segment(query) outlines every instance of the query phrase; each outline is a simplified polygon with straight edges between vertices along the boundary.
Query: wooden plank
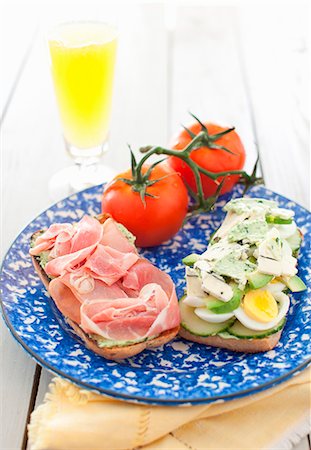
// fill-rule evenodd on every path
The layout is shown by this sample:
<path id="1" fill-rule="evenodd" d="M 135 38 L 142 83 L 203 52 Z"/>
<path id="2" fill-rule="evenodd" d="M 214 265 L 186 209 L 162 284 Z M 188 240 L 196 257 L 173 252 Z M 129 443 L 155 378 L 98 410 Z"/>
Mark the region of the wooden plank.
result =
<path id="1" fill-rule="evenodd" d="M 7 449 L 14 449 L 21 448 L 23 441 L 24 426 L 27 416 L 32 391 L 36 365 L 30 357 L 24 353 L 12 337 L 1 319 L 0 323 L 1 351 L 1 386 L 0 390 L 1 402 L 1 416 L 2 432 L 0 436 L 0 448 Z M 25 67 L 31 50 L 36 26 L 36 21 L 32 15 L 27 22 L 24 14 L 29 5 L 21 5 L 20 14 L 16 15 L 16 10 L 6 4 L 1 16 L 1 50 L 3 65 L 1 72 L 1 94 L 0 98 L 1 120 L 2 124 L 8 110 Z M 9 242 L 2 227 L 1 240 L 1 253 L 7 248 Z M 2 143 L 4 149 L 6 142 L 2 133 Z M 2 199 L 4 199 L 4 192 L 2 191 Z M 4 165 L 2 175 L 5 171 Z"/>
<path id="2" fill-rule="evenodd" d="M 11 242 L 21 228 L 50 204 L 47 181 L 59 169 L 71 163 L 64 150 L 56 105 L 48 68 L 44 36 L 40 34 L 32 56 L 17 91 L 15 100 L 12 104 L 3 128 L 3 140 L 6 150 L 3 156 L 3 198 L 4 202 L 3 209 L 6 219 L 3 232 L 7 243 Z M 167 107 L 166 101 L 165 34 L 159 25 L 163 11 L 162 6 L 147 5 L 140 7 L 131 7 L 126 11 L 120 24 L 120 41 L 119 66 L 117 70 L 114 107 L 111 131 L 111 149 L 105 158 L 106 163 L 118 171 L 129 166 L 129 154 L 126 142 L 132 143 L 133 148 L 153 142 L 163 143 L 166 139 Z M 19 214 L 16 221 L 16 211 L 18 207 Z"/>
<path id="3" fill-rule="evenodd" d="M 2 136 L 5 152 L 3 152 L 3 213 L 6 220 L 3 225 L 3 234 L 6 238 L 1 251 L 4 251 L 23 227 L 42 211 L 50 205 L 47 183 L 50 176 L 60 167 L 68 162 L 63 147 L 62 139 L 60 133 L 47 61 L 45 44 L 40 34 L 35 45 L 29 61 L 25 68 L 23 76 L 18 85 L 3 125 Z"/>
<path id="4" fill-rule="evenodd" d="M 292 2 L 282 5 L 282 14 L 277 3 L 270 3 L 268 15 L 267 9 L 257 5 L 241 7 L 238 12 L 238 26 L 252 100 L 258 133 L 258 141 L 262 158 L 263 168 L 268 187 L 289 197 L 305 206 L 309 206 L 309 191 L 308 187 L 309 171 L 309 154 L 308 150 L 309 134 L 308 107 L 308 74 L 307 5 L 299 2 L 299 7 Z"/>
<path id="5" fill-rule="evenodd" d="M 174 36 L 174 48 L 172 56 L 173 71 L 171 83 L 172 89 L 172 113 L 170 125 L 172 134 L 181 123 L 187 124 L 189 120 L 188 109 L 203 119 L 230 126 L 235 126 L 245 146 L 247 155 L 246 170 L 250 170 L 253 166 L 256 159 L 257 153 L 248 102 L 243 81 L 235 36 L 234 21 L 235 7 L 212 6 L 206 7 L 189 5 L 177 8 L 176 29 Z"/>
<path id="6" fill-rule="evenodd" d="M 19 449 L 22 445 L 24 430 L 32 389 L 35 370 L 35 365 L 33 361 L 19 346 L 13 339 L 9 332 L 5 328 L 3 321 L 1 319 L 0 328 L 1 344 L 0 348 L 1 354 L 1 385 L 0 389 L 1 403 L 1 422 L 0 449 Z"/>
<path id="7" fill-rule="evenodd" d="M 235 124 L 245 144 L 248 156 L 246 167 L 249 171 L 256 156 L 257 126 L 259 131 L 258 145 L 264 169 L 265 180 L 268 186 L 286 194 L 286 182 L 280 182 L 277 172 L 272 170 L 270 166 L 271 162 L 276 156 L 273 151 L 269 159 L 266 150 L 266 142 L 263 138 L 264 133 L 271 135 L 271 122 L 264 123 L 262 117 L 262 122 L 258 126 L 258 108 L 253 113 L 253 82 L 249 87 L 245 82 L 248 76 L 241 60 L 239 45 L 236 34 L 241 22 L 236 23 L 237 17 L 240 22 L 243 11 L 234 8 L 212 7 L 206 8 L 190 6 L 177 9 L 177 27 L 174 33 L 172 89 L 172 105 L 171 132 L 176 129 L 177 123 L 182 120 L 187 124 L 187 117 L 184 110 L 190 109 L 202 118 L 230 125 Z M 263 33 L 259 29 L 266 20 L 258 20 L 258 11 L 253 11 L 252 20 L 247 16 L 243 17 L 248 26 L 243 28 L 243 34 L 240 38 L 244 45 L 248 45 L 249 51 L 245 57 L 247 63 L 255 58 L 250 59 L 251 45 L 248 38 L 257 34 L 260 38 L 260 43 Z M 308 439 L 304 438 L 293 450 L 305 450 L 309 449 Z M 295 199 L 302 201 L 307 193 L 306 183 L 301 183 L 301 194 Z M 257 49 L 261 58 L 258 64 L 265 68 L 265 51 Z M 279 102 L 273 103 L 273 95 L 269 102 L 269 107 L 273 104 L 274 112 L 282 109 Z M 296 162 L 300 170 L 304 157 L 300 150 Z M 256 108 L 267 82 L 262 83 L 262 89 L 256 97 Z M 278 34 L 277 21 L 275 16 L 272 21 L 274 28 L 274 35 Z M 266 15 L 266 9 L 261 9 L 262 15 Z M 260 83 L 260 75 L 255 80 Z M 252 32 L 254 24 L 258 27 Z M 296 88 L 292 83 L 291 88 Z M 283 175 L 282 180 L 287 180 Z M 303 141 L 307 140 L 304 135 Z"/>
<path id="8" fill-rule="evenodd" d="M 136 154 L 139 147 L 154 143 L 162 145 L 166 143 L 167 137 L 167 78 L 166 65 L 167 61 L 166 38 L 166 32 L 164 26 L 164 7 L 159 3 L 151 4 L 131 5 L 119 19 L 119 28 L 120 32 L 113 112 L 111 128 L 110 151 L 105 159 L 110 166 L 119 170 L 128 168 L 130 163 L 129 152 L 126 144 L 130 143 Z"/>
<path id="9" fill-rule="evenodd" d="M 128 167 L 128 153 L 125 145 L 127 141 L 136 146 L 152 143 L 167 143 L 167 126 L 169 122 L 169 136 L 181 121 L 187 122 L 187 109 L 210 119 L 236 125 L 249 153 L 247 168 L 252 167 L 256 152 L 249 108 L 237 59 L 237 52 L 233 40 L 232 9 L 211 7 L 205 9 L 196 7 L 194 13 L 192 6 L 178 9 L 176 32 L 166 33 L 164 29 L 163 9 L 160 5 L 128 6 L 122 10 L 118 73 L 116 80 L 113 119 L 111 131 L 111 149 L 105 160 L 118 170 Z M 6 119 L 3 137 L 6 150 L 4 165 L 6 175 L 5 207 L 7 223 L 4 234 L 7 238 L 6 245 L 23 225 L 49 204 L 46 181 L 53 172 L 69 162 L 66 158 L 61 140 L 56 108 L 47 66 L 46 52 L 43 41 L 39 39 L 31 59 L 19 86 L 18 91 Z M 4 365 L 9 364 L 3 384 L 10 394 L 4 404 L 7 417 L 2 425 L 9 429 L 2 448 L 20 448 L 22 432 L 18 437 L 20 427 L 16 425 L 16 410 L 21 411 L 21 416 L 28 414 L 23 399 L 31 394 L 31 385 L 25 373 L 20 371 L 24 363 L 24 358 L 12 364 L 12 354 L 22 354 L 9 337 L 4 343 L 9 349 L 4 355 Z M 43 371 L 37 397 L 37 404 L 42 401 L 50 376 L 47 372 Z M 170 84 L 168 84 L 167 61 L 171 64 L 173 71 Z M 36 167 L 36 178 L 31 172 Z M 171 97 L 171 111 L 168 102 Z"/>
<path id="10" fill-rule="evenodd" d="M 19 229 L 50 204 L 48 196 L 47 179 L 57 170 L 70 162 L 66 156 L 63 146 L 54 95 L 47 65 L 46 51 L 42 34 L 37 41 L 31 58 L 20 83 L 4 124 L 4 137 L 7 151 L 4 160 L 5 189 L 4 198 L 4 208 L 7 221 L 5 232 L 7 244 L 16 235 Z M 129 157 L 126 142 L 131 143 L 134 149 L 150 143 L 164 144 L 167 139 L 167 106 L 166 35 L 164 25 L 164 7 L 159 4 L 124 5 L 123 13 L 119 21 L 120 36 L 119 43 L 119 51 L 111 132 L 110 152 L 105 156 L 105 162 L 119 171 L 129 167 Z M 43 369 L 36 399 L 36 405 L 41 403 L 52 375 Z M 12 399 L 9 409 L 14 413 L 17 399 Z M 17 208 L 19 212 L 18 221 L 15 221 Z M 15 179 L 19 179 L 19 185 L 15 185 Z M 32 175 L 35 166 L 36 177 Z M 19 198 L 23 198 L 23 202 L 19 202 Z"/>
<path id="11" fill-rule="evenodd" d="M 38 23 L 37 18 L 35 14 L 29 14 L 29 2 L 21 2 L 17 5 L 10 1 L 5 1 L 2 3 L 1 16 L 0 39 L 0 52 L 2 56 L 2 64 L 0 74 L 0 83 L 1 87 L 0 96 L 0 103 L 1 119 L 5 115 L 10 99 L 14 92 L 15 86 L 19 79 L 29 54 L 30 49 Z M 18 14 L 15 12 L 18 7 Z"/>

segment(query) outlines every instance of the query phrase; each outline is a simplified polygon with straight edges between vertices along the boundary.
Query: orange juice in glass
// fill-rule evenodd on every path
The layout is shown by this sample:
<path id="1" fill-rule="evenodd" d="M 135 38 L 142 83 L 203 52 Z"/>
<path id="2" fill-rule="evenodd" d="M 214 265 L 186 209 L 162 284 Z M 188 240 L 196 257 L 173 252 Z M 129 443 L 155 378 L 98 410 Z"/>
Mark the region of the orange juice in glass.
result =
<path id="1" fill-rule="evenodd" d="M 52 75 L 67 150 L 78 165 L 70 176 L 75 179 L 71 184 L 78 190 L 102 181 L 100 173 L 104 167 L 98 164 L 99 160 L 107 146 L 112 97 L 117 40 L 117 32 L 114 26 L 98 22 L 74 22 L 59 25 L 50 32 L 48 41 L 49 45 Z"/>

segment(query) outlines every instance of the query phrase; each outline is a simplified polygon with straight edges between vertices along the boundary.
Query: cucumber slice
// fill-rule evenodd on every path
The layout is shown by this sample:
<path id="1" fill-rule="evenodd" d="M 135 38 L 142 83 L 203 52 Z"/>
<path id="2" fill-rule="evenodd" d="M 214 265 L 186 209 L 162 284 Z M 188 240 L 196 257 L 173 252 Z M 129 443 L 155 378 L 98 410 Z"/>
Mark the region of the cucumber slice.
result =
<path id="1" fill-rule="evenodd" d="M 279 331 L 284 327 L 286 320 L 285 316 L 275 327 L 267 330 L 260 331 L 252 330 L 242 325 L 237 319 L 234 324 L 226 330 L 228 333 L 232 335 L 241 339 L 261 339 L 271 335 L 274 334 Z"/>
<path id="2" fill-rule="evenodd" d="M 303 281 L 296 275 L 293 276 L 289 278 L 285 277 L 282 280 L 289 289 L 293 292 L 299 292 L 303 291 L 307 289 L 307 287 Z"/>
<path id="3" fill-rule="evenodd" d="M 260 272 L 256 271 L 255 271 L 248 274 L 247 275 L 248 280 L 249 284 L 252 289 L 258 289 L 263 287 L 269 283 L 274 277 L 273 275 L 264 274 Z"/>
<path id="4" fill-rule="evenodd" d="M 230 285 L 231 285 L 233 292 L 233 297 L 229 301 L 225 303 L 223 302 L 222 301 L 220 305 L 207 306 L 212 311 L 217 314 L 221 314 L 230 312 L 235 310 L 240 305 L 241 299 L 243 295 L 243 291 L 239 289 L 235 283 L 231 283 Z"/>
<path id="5" fill-rule="evenodd" d="M 198 260 L 200 255 L 193 253 L 183 258 L 182 261 L 184 265 L 192 267 L 197 260 Z"/>
<path id="6" fill-rule="evenodd" d="M 184 297 L 179 301 L 179 305 L 181 314 L 181 325 L 187 330 L 193 334 L 205 337 L 210 336 L 216 335 L 220 332 L 225 331 L 232 325 L 236 318 L 232 318 L 227 321 L 219 323 L 210 323 L 199 318 L 194 312 L 194 308 L 187 305 L 182 301 L 186 298 Z"/>
<path id="7" fill-rule="evenodd" d="M 266 217 L 266 221 L 267 223 L 278 224 L 291 224 L 293 220 L 290 218 L 291 219 L 286 219 L 276 216 L 271 215 L 267 215 Z"/>
<path id="8" fill-rule="evenodd" d="M 286 239 L 292 250 L 294 256 L 297 256 L 301 245 L 302 239 L 301 235 L 298 229 L 296 229 L 295 233 L 291 236 Z"/>

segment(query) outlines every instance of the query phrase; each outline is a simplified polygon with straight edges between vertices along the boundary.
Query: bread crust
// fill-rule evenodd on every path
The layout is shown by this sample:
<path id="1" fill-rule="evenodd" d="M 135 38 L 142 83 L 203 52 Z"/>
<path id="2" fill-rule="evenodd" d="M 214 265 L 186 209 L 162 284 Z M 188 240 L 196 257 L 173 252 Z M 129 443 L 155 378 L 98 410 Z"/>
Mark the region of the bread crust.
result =
<path id="1" fill-rule="evenodd" d="M 97 345 L 96 341 L 91 339 L 82 329 L 77 323 L 68 318 L 66 318 L 67 323 L 72 327 L 75 332 L 83 341 L 86 347 L 104 358 L 111 360 L 120 360 L 131 357 L 141 352 L 147 348 L 154 348 L 165 344 L 173 339 L 179 333 L 179 326 L 161 333 L 160 335 L 153 339 L 147 340 L 143 342 L 121 347 L 116 346 L 112 347 L 104 347 L 102 348 Z M 48 290 L 50 280 L 38 261 L 35 256 L 31 256 L 32 262 L 37 273 L 46 289 Z"/>
<path id="2" fill-rule="evenodd" d="M 250 353 L 256 353 L 265 352 L 273 349 L 278 343 L 281 336 L 282 330 L 265 338 L 257 339 L 239 339 L 231 338 L 225 339 L 220 336 L 212 336 L 204 337 L 193 334 L 181 326 L 179 326 L 161 333 L 158 337 L 139 343 L 120 347 L 116 346 L 107 348 L 107 347 L 102 348 L 98 347 L 97 343 L 88 336 L 76 322 L 66 318 L 69 325 L 73 328 L 75 332 L 83 341 L 88 348 L 101 356 L 111 360 L 121 360 L 135 355 L 141 352 L 147 348 L 155 348 L 169 342 L 178 334 L 185 339 L 190 341 L 209 346 L 222 348 L 237 352 Z M 32 261 L 35 269 L 46 289 L 48 290 L 50 280 L 36 258 L 32 256 Z M 108 214 L 102 214 L 97 217 L 101 224 L 111 216 Z M 32 239 L 36 234 L 41 232 L 41 230 L 33 234 Z M 300 234 L 303 240 L 303 235 L 300 229 Z"/>
<path id="3" fill-rule="evenodd" d="M 179 331 L 179 335 L 187 340 L 198 343 L 215 347 L 223 348 L 237 352 L 250 353 L 256 353 L 265 352 L 274 348 L 278 344 L 282 331 L 282 329 L 276 333 L 265 338 L 257 339 L 236 339 L 232 338 L 225 339 L 220 336 L 212 336 L 204 337 L 193 334 L 181 326 Z"/>
<path id="4" fill-rule="evenodd" d="M 147 348 L 151 348 L 158 347 L 168 342 L 174 338 L 178 333 L 179 327 L 166 331 L 162 332 L 159 336 L 153 339 L 147 340 L 143 342 L 121 347 L 116 346 L 112 347 L 105 347 L 99 348 L 95 340 L 88 337 L 79 325 L 70 319 L 66 318 L 66 320 L 70 326 L 74 329 L 75 333 L 83 340 L 87 348 L 104 357 L 110 360 L 120 360 L 131 357 L 141 352 Z"/>

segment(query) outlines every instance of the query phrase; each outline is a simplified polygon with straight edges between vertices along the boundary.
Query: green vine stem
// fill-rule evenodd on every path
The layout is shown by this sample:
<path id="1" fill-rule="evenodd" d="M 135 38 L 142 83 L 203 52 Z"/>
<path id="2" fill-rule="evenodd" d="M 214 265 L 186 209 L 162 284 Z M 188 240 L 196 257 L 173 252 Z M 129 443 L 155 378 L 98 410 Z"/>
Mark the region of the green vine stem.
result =
<path id="1" fill-rule="evenodd" d="M 225 134 L 229 133 L 235 129 L 233 127 L 215 135 L 210 135 L 207 129 L 201 121 L 196 117 L 192 115 L 200 124 L 202 128 L 200 132 L 196 135 L 185 128 L 192 138 L 188 145 L 182 150 L 173 150 L 158 146 L 150 146 L 140 148 L 140 152 L 145 154 L 137 164 L 137 162 L 131 150 L 132 166 L 132 179 L 123 179 L 121 180 L 131 185 L 133 190 L 140 193 L 143 202 L 145 205 L 145 196 L 152 196 L 146 192 L 147 188 L 160 180 L 148 180 L 154 166 L 164 160 L 153 163 L 144 175 L 142 169 L 148 159 L 153 155 L 175 156 L 185 162 L 191 169 L 195 178 L 197 189 L 197 194 L 190 192 L 191 196 L 195 198 L 196 202 L 191 208 L 191 213 L 209 210 L 213 207 L 218 197 L 225 178 L 222 179 L 221 184 L 218 180 L 219 177 L 226 177 L 230 175 L 240 175 L 241 180 L 245 185 L 243 196 L 251 185 L 262 182 L 262 178 L 256 176 L 258 161 L 258 157 L 250 176 L 245 170 L 233 170 L 217 172 L 211 172 L 203 168 L 190 158 L 190 154 L 194 150 L 204 146 L 208 147 L 216 151 L 220 149 L 224 150 L 232 154 L 230 150 L 222 146 L 217 145 L 215 141 Z M 205 199 L 200 174 L 203 174 L 215 181 L 218 186 L 215 195 Z"/>

